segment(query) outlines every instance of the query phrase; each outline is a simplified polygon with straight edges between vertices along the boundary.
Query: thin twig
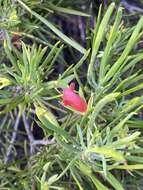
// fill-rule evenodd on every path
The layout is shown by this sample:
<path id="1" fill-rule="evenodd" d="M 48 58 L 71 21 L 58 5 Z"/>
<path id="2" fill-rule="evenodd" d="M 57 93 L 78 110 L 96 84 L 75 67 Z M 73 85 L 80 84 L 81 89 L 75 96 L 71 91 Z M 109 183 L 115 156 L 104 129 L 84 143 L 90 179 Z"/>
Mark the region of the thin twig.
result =
<path id="1" fill-rule="evenodd" d="M 6 155 L 4 162 L 5 164 L 9 162 L 7 161 L 9 161 L 13 146 L 14 143 L 16 139 L 18 127 L 19 126 L 20 118 L 21 116 L 19 111 L 19 115 L 18 113 L 15 124 L 13 130 L 12 136 L 9 147 L 8 147 Z"/>
<path id="2" fill-rule="evenodd" d="M 31 131 L 30 132 L 30 128 L 27 118 L 26 120 L 26 116 L 24 112 L 22 115 L 23 121 L 27 135 L 30 142 L 30 153 L 33 154 L 35 152 L 33 144 L 34 140 L 34 137 Z"/>
<path id="3" fill-rule="evenodd" d="M 35 151 L 36 145 L 47 145 L 54 144 L 55 142 L 55 138 L 53 138 L 49 140 L 50 139 L 35 140 L 33 135 L 31 131 L 30 132 L 30 127 L 27 119 L 25 113 L 22 114 L 23 121 L 27 135 L 30 143 L 30 151 L 31 155 L 33 155 Z"/>
<path id="4" fill-rule="evenodd" d="M 54 144 L 55 142 L 55 138 L 51 138 L 53 139 L 48 140 L 50 139 L 35 140 L 33 141 L 33 145 L 45 145 Z"/>

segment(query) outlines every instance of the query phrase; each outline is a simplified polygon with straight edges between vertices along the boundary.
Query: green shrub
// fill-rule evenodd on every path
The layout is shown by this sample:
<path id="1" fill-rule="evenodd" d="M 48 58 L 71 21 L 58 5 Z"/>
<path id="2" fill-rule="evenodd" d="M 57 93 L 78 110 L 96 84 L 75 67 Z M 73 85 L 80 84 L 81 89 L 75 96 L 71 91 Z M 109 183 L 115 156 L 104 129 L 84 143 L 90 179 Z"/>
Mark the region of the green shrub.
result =
<path id="1" fill-rule="evenodd" d="M 138 117 L 142 109 L 143 96 L 141 91 L 143 87 L 142 79 L 143 75 L 142 70 L 138 66 L 143 58 L 143 51 L 136 46 L 142 37 L 143 21 L 143 17 L 141 17 L 136 26 L 128 27 L 123 23 L 123 8 L 119 7 L 115 12 L 115 3 L 111 4 L 103 15 L 101 6 L 95 23 L 95 28 L 90 30 L 90 35 L 87 40 L 91 44 L 89 49 L 84 48 L 78 43 L 65 35 L 53 24 L 47 20 L 46 15 L 42 16 L 42 12 L 43 8 L 50 8 L 56 11 L 84 16 L 88 19 L 89 15 L 73 10 L 64 8 L 49 4 L 44 1 L 40 4 L 37 0 L 35 4 L 28 1 L 23 1 L 17 0 L 16 5 L 15 3 L 9 8 L 7 4 L 1 5 L 3 10 L 7 9 L 9 14 L 13 10 L 15 16 L 13 21 L 10 16 L 6 22 L 1 21 L 0 26 L 6 34 L 4 39 L 3 48 L 4 57 L 1 58 L 0 87 L 0 101 L 1 125 L 0 130 L 2 138 L 0 142 L 1 150 L 0 162 L 1 172 L 0 178 L 1 182 L 0 188 L 4 189 L 39 189 L 43 190 L 52 189 L 58 189 L 103 190 L 112 189 L 121 190 L 129 188 L 139 189 L 143 166 L 142 150 L 142 120 Z M 81 113 L 62 105 L 62 90 L 67 87 L 75 79 L 79 87 L 78 93 L 88 102 L 88 107 L 87 112 Z M 33 35 L 34 27 L 39 25 L 39 32 L 41 29 L 41 23 L 52 31 L 50 37 L 55 34 L 58 39 L 54 45 L 43 39 Z M 79 51 L 82 55 L 78 62 L 72 65 L 68 64 L 63 55 L 65 44 L 69 47 Z M 21 28 L 25 27 L 25 32 L 18 33 L 36 41 L 34 44 L 19 41 L 19 48 L 14 45 L 11 39 L 17 27 Z M 18 15 L 22 9 L 27 23 L 34 22 L 35 26 L 21 26 L 22 20 L 22 15 Z M 39 140 L 35 139 L 33 132 L 34 129 L 41 130 L 43 134 L 43 139 Z M 56 66 L 65 68 L 63 73 L 55 73 Z M 18 127 L 24 127 L 27 141 L 22 135 Z M 83 64 L 88 65 L 88 70 L 86 74 L 84 73 Z M 23 150 L 23 152 L 19 154 L 19 147 Z M 25 140 L 17 140 L 18 136 Z M 1 12 L 3 17 L 6 12 Z M 17 160 L 18 155 L 22 157 Z"/>

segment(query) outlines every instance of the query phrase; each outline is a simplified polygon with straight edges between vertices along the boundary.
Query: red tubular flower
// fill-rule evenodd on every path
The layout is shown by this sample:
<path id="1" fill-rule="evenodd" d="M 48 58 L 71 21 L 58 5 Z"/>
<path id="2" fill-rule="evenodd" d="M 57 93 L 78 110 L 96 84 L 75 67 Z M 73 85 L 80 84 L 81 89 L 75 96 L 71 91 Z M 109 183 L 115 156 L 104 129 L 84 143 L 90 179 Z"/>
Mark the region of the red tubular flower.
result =
<path id="1" fill-rule="evenodd" d="M 73 84 L 72 82 L 69 87 L 64 89 L 63 92 L 63 103 L 65 106 L 69 106 L 75 110 L 81 112 L 86 112 L 87 110 L 87 104 L 85 100 L 77 94 L 74 92 L 75 86 L 74 82 Z"/>

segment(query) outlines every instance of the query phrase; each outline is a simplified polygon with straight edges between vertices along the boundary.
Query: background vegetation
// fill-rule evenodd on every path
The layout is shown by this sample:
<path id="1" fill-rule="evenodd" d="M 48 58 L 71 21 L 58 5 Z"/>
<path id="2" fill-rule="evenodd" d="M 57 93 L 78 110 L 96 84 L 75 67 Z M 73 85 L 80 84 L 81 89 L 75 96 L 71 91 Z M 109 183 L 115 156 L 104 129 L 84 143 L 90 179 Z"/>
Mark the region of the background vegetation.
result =
<path id="1" fill-rule="evenodd" d="M 75 1 L 67 0 L 22 0 L 0 0 L 0 47 L 1 51 L 0 62 L 0 181 L 0 190 L 46 190 L 50 189 L 59 190 L 106 190 L 110 189 L 121 190 L 142 190 L 143 183 L 142 179 L 143 163 L 143 139 L 142 135 L 143 131 L 142 111 L 143 107 L 143 79 L 142 62 L 143 58 L 142 41 L 143 29 L 142 2 L 116 1 L 100 1 L 79 0 Z M 63 89 L 67 88 L 72 81 L 76 84 L 76 91 L 89 104 L 86 112 L 82 113 L 62 104 Z"/>

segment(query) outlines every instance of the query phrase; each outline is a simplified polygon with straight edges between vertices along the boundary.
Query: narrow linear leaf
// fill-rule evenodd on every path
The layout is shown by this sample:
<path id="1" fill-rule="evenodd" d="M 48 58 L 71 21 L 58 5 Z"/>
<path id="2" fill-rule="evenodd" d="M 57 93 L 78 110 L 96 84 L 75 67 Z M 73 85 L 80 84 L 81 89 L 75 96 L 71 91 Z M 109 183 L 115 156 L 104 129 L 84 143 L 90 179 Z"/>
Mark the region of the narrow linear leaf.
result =
<path id="1" fill-rule="evenodd" d="M 100 68 L 99 77 L 99 82 L 103 79 L 104 75 L 105 75 L 107 62 L 109 57 L 110 51 L 112 47 L 112 45 L 117 36 L 117 32 L 119 28 L 119 25 L 121 21 L 122 15 L 122 9 L 121 6 L 118 10 L 115 21 L 111 29 L 107 43 L 106 47 L 104 51 L 103 56 L 101 60 Z"/>
<path id="2" fill-rule="evenodd" d="M 94 66 L 97 53 L 98 53 L 99 47 L 103 39 L 103 37 L 105 33 L 106 28 L 108 24 L 110 18 L 114 9 L 115 5 L 115 3 L 112 3 L 107 10 L 104 16 L 98 29 L 98 31 L 96 37 L 93 41 L 92 50 L 90 63 L 88 69 L 88 73 L 87 75 L 89 82 L 93 80 L 94 80 L 96 79 L 92 77 L 94 77 Z"/>
<path id="3" fill-rule="evenodd" d="M 107 95 L 99 101 L 96 105 L 93 111 L 89 122 L 92 127 L 94 123 L 96 118 L 101 110 L 106 104 L 115 100 L 120 94 L 121 93 L 112 93 Z"/>
<path id="4" fill-rule="evenodd" d="M 109 183 L 116 189 L 114 190 L 124 190 L 124 189 L 121 183 L 109 172 L 108 172 L 106 176 L 104 174 L 104 176 Z"/>
<path id="5" fill-rule="evenodd" d="M 103 83 L 107 82 L 118 70 L 124 62 L 131 50 L 135 44 L 140 31 L 143 27 L 143 17 L 141 17 L 132 34 L 123 52 L 119 58 L 114 64 L 108 72 L 104 78 Z"/>
<path id="6" fill-rule="evenodd" d="M 133 165 L 121 165 L 115 166 L 111 166 L 107 169 L 111 170 L 114 169 L 118 169 L 123 170 L 121 169 L 126 170 L 142 170 L 143 168 L 143 164 L 137 164 Z"/>
<path id="7" fill-rule="evenodd" d="M 51 23 L 47 20 L 34 11 L 32 10 L 25 4 L 20 0 L 17 0 L 17 2 L 29 12 L 33 15 L 43 23 L 49 28 L 58 36 L 65 42 L 69 45 L 71 46 L 83 54 L 87 51 L 80 45 L 75 41 L 71 39 L 64 34 L 59 30 Z"/>
<path id="8" fill-rule="evenodd" d="M 111 147 L 110 148 L 105 146 L 104 147 L 100 147 L 94 146 L 96 147 L 89 148 L 84 152 L 89 153 L 94 153 L 94 152 L 105 156 L 108 157 L 110 157 L 118 161 L 124 161 L 125 160 L 122 154 L 118 152 Z"/>
<path id="9" fill-rule="evenodd" d="M 86 13 L 80 12 L 82 11 L 72 10 L 74 9 L 65 8 L 53 5 L 54 4 L 49 3 L 48 6 L 49 8 L 55 11 L 67 14 L 75 15 L 87 17 L 90 17 L 90 15 Z"/>
<path id="10" fill-rule="evenodd" d="M 53 131 L 57 134 L 63 136 L 67 141 L 71 141 L 71 142 L 75 143 L 75 140 L 65 131 L 61 128 L 60 127 L 56 119 L 52 113 L 46 109 L 42 108 L 44 107 L 39 106 L 36 104 L 35 103 L 36 113 L 36 114 L 38 118 L 44 126 Z"/>

